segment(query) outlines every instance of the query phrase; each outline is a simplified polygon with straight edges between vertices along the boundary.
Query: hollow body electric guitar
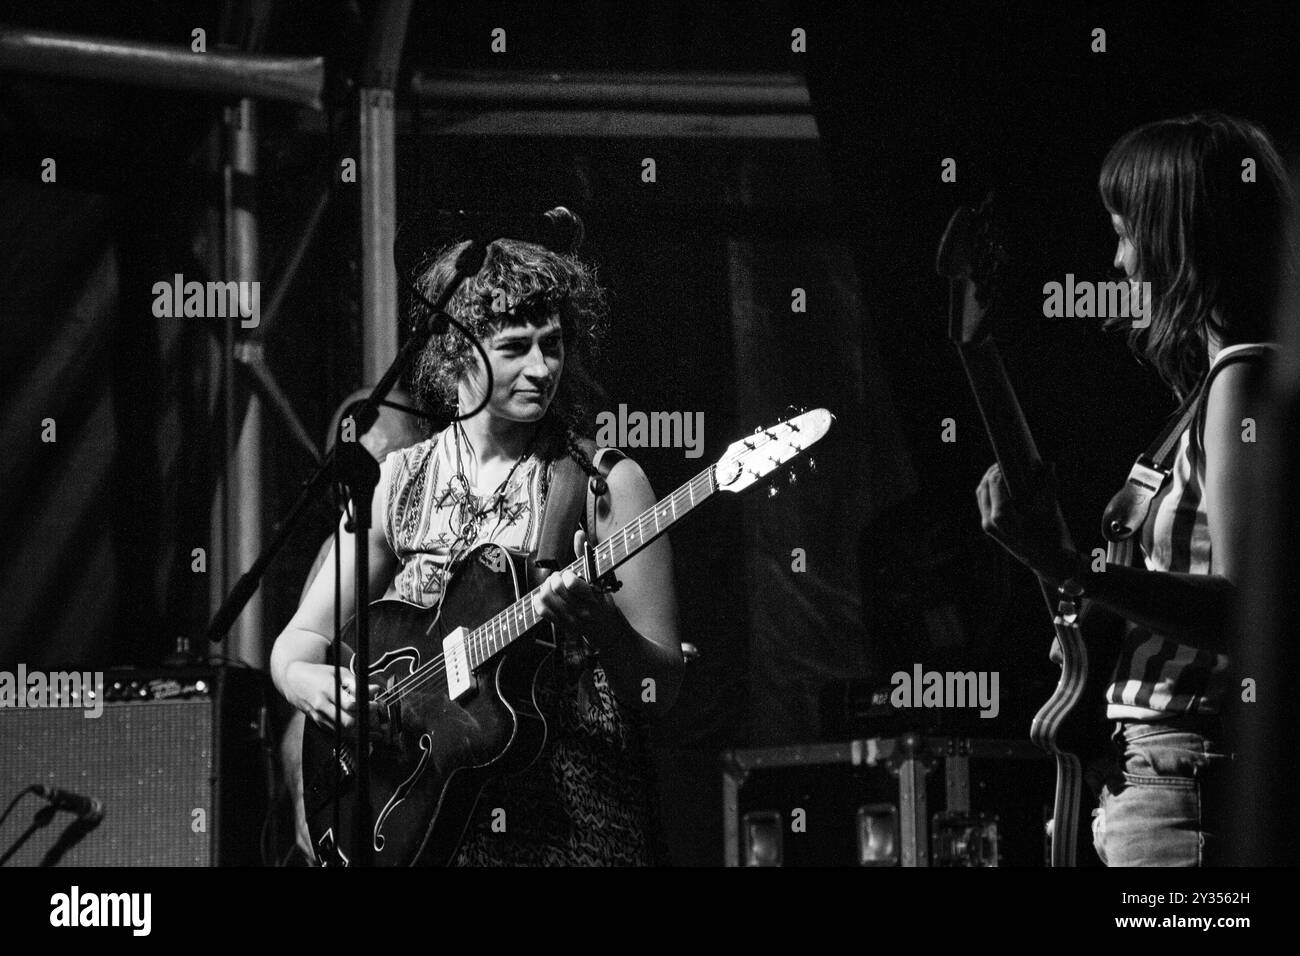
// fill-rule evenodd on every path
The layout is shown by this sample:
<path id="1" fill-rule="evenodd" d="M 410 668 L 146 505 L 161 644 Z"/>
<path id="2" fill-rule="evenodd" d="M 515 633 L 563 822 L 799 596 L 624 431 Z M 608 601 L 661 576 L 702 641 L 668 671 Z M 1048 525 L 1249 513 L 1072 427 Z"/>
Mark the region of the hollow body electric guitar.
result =
<path id="1" fill-rule="evenodd" d="M 545 576 L 526 556 L 491 543 L 472 550 L 451 576 L 441 607 L 435 610 L 388 599 L 370 604 L 371 682 L 382 688 L 375 698 L 384 716 L 370 743 L 371 783 L 368 794 L 360 794 L 355 775 L 357 742 L 354 735 L 336 750 L 334 734 L 307 721 L 303 738 L 304 797 L 308 826 L 319 863 L 329 866 L 347 865 L 353 857 L 353 816 L 360 799 L 370 799 L 374 861 L 379 866 L 444 865 L 454 858 L 483 787 L 492 778 L 526 769 L 542 752 L 548 733 L 546 717 L 536 703 L 535 689 L 558 642 L 554 628 L 533 611 L 532 592 Z M 569 569 L 590 583 L 603 579 L 717 492 L 739 492 L 777 472 L 823 437 L 835 418 L 823 408 L 805 412 L 732 444 L 723 457 L 581 557 Z M 339 643 L 345 660 L 352 660 L 345 641 L 353 631 L 349 622 Z"/>
<path id="2" fill-rule="evenodd" d="M 992 314 L 1006 257 L 988 198 L 977 210 L 961 209 L 952 217 L 939 248 L 937 267 L 940 274 L 951 280 L 949 337 L 957 349 L 1012 500 L 1030 502 L 1044 473 L 1043 464 L 991 333 Z M 1062 655 L 1061 675 L 1054 693 L 1033 719 L 1030 739 L 1056 759 L 1056 783 L 1051 834 L 1051 865 L 1076 866 L 1078 841 L 1090 832 L 1080 811 L 1087 767 L 1105 758 L 1109 748 L 1104 701 L 1110 666 L 1117 658 L 1124 626 L 1123 619 L 1088 601 L 1080 609 L 1060 602 L 1045 582 L 1040 582 Z M 1132 544 L 1127 541 L 1109 544 L 1108 561 L 1113 564 L 1132 564 Z"/>

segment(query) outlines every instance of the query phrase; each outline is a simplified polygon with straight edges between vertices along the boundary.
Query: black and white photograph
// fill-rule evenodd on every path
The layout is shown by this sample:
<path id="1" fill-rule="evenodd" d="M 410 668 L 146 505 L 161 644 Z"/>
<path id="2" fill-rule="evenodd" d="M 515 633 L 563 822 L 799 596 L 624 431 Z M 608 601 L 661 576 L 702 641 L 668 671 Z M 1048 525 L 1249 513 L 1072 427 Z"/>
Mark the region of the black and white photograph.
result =
<path id="1" fill-rule="evenodd" d="M 1300 712 L 1291 678 L 1300 672 L 1300 112 L 1300 9 L 1290 3 L 911 2 L 511 0 L 4 0 L 0 12 L 0 880 L 7 928 L 91 939 L 196 939 L 341 944 L 377 905 L 509 914 L 520 896 L 546 918 L 601 911 L 621 936 L 656 931 L 642 898 L 706 926 L 808 906 L 790 932 L 809 946 L 833 899 L 908 923 L 914 939 L 976 939 L 968 919 L 1112 940 L 1281 929 L 1280 868 L 1300 864 Z M 406 867 L 512 871 L 412 880 L 272 871 Z M 815 882 L 782 879 L 696 876 L 719 867 L 818 870 Z M 593 883 L 574 869 L 646 869 Z M 286 906 L 320 911 L 299 927 Z"/>

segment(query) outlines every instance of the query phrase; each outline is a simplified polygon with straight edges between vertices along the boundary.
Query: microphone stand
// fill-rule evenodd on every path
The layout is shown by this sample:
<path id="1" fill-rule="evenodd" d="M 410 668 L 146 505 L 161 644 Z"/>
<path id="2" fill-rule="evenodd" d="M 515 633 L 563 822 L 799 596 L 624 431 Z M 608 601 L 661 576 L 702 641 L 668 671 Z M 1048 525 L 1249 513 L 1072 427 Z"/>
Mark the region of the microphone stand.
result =
<path id="1" fill-rule="evenodd" d="M 372 810 L 369 801 L 370 765 L 369 726 L 369 588 L 368 543 L 373 495 L 379 476 L 379 465 L 359 441 L 336 441 L 333 451 L 326 456 L 257 560 L 236 584 L 208 625 L 206 636 L 212 643 L 220 642 L 257 589 L 267 567 L 289 538 L 308 506 L 328 484 L 339 483 L 346 487 L 353 507 L 352 525 L 355 549 L 355 652 L 353 667 L 356 676 L 357 726 L 357 810 L 354 818 L 353 863 L 360 866 L 373 865 Z M 370 394 L 353 412 L 356 436 L 364 435 L 377 416 L 377 409 L 400 376 L 434 335 L 443 333 L 452 319 L 442 311 L 465 279 L 479 271 L 485 259 L 488 241 L 475 240 L 457 257 L 454 276 L 433 303 L 411 288 L 430 310 L 417 318 L 407 339 L 394 360 Z M 480 408 L 485 406 L 491 394 L 490 366 L 484 361 L 488 384 Z M 336 667 L 341 666 L 341 654 L 335 654 Z"/>
<path id="2" fill-rule="evenodd" d="M 58 864 L 67 851 L 77 844 L 88 834 L 98 827 L 103 818 L 86 816 L 78 816 L 65 829 L 56 842 L 46 853 L 38 865 L 42 867 L 52 867 Z"/>
<path id="3" fill-rule="evenodd" d="M 46 805 L 36 812 L 31 823 L 19 836 L 0 858 L 0 866 L 4 865 L 37 831 L 47 826 L 52 819 L 56 811 L 52 805 Z"/>

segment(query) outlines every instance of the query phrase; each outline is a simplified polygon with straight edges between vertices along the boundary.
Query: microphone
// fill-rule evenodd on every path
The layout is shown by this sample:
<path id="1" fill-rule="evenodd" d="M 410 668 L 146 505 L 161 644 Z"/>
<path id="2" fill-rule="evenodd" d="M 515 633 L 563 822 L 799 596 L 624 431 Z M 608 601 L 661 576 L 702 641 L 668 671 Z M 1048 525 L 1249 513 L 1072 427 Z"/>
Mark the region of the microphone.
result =
<path id="1" fill-rule="evenodd" d="M 477 239 L 485 244 L 499 238 L 509 238 L 540 245 L 558 254 L 576 253 L 586 234 L 581 218 L 563 206 L 557 206 L 538 216 L 515 216 L 481 211 L 453 210 L 435 210 L 432 215 L 432 228 L 440 232 L 455 233 Z"/>
<path id="2" fill-rule="evenodd" d="M 46 800 L 56 809 L 76 814 L 80 820 L 90 823 L 96 823 L 103 818 L 104 808 L 101 801 L 58 788 L 53 788 L 38 784 L 33 787 L 33 792 Z"/>

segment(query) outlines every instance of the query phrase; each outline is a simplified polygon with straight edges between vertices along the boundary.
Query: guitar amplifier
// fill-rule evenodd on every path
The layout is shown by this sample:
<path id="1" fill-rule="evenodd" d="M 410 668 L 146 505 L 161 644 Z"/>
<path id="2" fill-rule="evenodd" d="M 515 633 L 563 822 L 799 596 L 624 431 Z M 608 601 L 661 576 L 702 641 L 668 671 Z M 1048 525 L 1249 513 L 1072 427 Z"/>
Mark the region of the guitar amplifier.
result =
<path id="1" fill-rule="evenodd" d="M 1050 819 L 1055 787 L 1055 761 L 1028 741 L 932 737 L 911 733 L 895 738 L 874 738 L 835 743 L 727 751 L 723 755 L 724 858 L 726 866 L 1044 866 L 1048 861 L 1046 823 Z"/>
<path id="2" fill-rule="evenodd" d="M 265 737 L 265 674 L 251 669 L 203 667 L 161 671 L 123 670 L 103 673 L 102 710 L 96 717 L 89 700 L 53 701 L 57 706 L 0 708 L 0 798 L 6 805 L 26 788 L 39 783 L 97 800 L 103 804 L 103 819 L 80 834 L 72 814 L 41 812 L 47 803 L 35 794 L 23 797 L 0 827 L 0 857 L 35 827 L 7 864 L 39 866 L 51 852 L 66 866 L 192 866 L 260 864 L 259 837 L 269 806 Z"/>

